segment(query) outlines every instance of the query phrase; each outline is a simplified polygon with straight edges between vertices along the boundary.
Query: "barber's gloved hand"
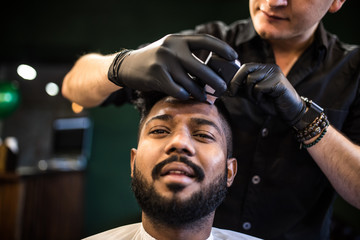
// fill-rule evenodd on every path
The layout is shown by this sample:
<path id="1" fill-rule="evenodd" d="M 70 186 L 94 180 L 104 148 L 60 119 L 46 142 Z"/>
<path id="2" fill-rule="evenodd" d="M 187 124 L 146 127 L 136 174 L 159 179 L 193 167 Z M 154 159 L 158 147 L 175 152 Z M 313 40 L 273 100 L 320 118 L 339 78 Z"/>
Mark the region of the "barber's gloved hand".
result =
<path id="1" fill-rule="evenodd" d="M 168 35 L 159 40 L 140 49 L 126 52 L 120 52 L 115 59 L 109 70 L 108 76 L 111 81 L 120 86 L 126 86 L 133 89 L 144 91 L 155 91 L 162 92 L 180 99 L 188 99 L 191 95 L 197 99 L 202 101 L 206 101 L 206 94 L 204 90 L 204 85 L 207 84 L 221 94 L 226 91 L 227 87 L 225 82 L 212 70 L 207 66 L 196 59 L 191 53 L 195 50 L 206 50 L 211 51 L 230 61 L 237 59 L 237 53 L 228 45 L 224 42 L 216 38 L 209 35 L 177 35 Z M 202 84 L 200 84 L 192 79 L 188 74 L 200 79 Z"/>
<path id="2" fill-rule="evenodd" d="M 306 109 L 306 105 L 293 87 L 284 75 L 278 66 L 274 64 L 262 64 L 251 63 L 247 64 L 243 64 L 231 81 L 229 89 L 231 95 L 235 95 L 239 94 L 244 96 L 256 104 L 260 106 L 263 110 L 272 115 L 280 115 L 290 126 L 294 126 L 301 120 L 305 113 Z"/>

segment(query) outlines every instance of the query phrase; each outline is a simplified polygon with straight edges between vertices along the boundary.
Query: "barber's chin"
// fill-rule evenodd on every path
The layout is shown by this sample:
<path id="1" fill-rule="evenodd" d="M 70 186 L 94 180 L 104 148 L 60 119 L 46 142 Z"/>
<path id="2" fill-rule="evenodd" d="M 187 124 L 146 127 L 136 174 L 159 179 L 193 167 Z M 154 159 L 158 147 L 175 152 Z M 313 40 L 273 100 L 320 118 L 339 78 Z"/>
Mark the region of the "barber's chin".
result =
<path id="1" fill-rule="evenodd" d="M 272 24 L 266 23 L 262 24 L 258 24 L 255 28 L 257 33 L 264 39 L 271 40 L 281 39 L 287 34 L 284 34 L 286 27 L 287 26 L 282 27 L 282 28 L 278 26 Z M 280 25 L 282 24 L 277 24 Z M 278 30 L 281 29 L 283 30 Z"/>

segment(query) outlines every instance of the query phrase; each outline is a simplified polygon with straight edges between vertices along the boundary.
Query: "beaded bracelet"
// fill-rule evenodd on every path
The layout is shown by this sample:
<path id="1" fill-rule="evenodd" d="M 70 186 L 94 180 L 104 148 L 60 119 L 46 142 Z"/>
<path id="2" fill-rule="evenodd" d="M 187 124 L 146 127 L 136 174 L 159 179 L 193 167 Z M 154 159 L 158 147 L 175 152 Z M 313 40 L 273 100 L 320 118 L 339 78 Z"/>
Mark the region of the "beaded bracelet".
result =
<path id="1" fill-rule="evenodd" d="M 303 149 L 309 148 L 313 146 L 319 142 L 323 137 L 327 131 L 327 128 L 324 128 L 322 132 L 316 140 L 308 144 L 300 143 L 300 149 L 304 148 Z"/>

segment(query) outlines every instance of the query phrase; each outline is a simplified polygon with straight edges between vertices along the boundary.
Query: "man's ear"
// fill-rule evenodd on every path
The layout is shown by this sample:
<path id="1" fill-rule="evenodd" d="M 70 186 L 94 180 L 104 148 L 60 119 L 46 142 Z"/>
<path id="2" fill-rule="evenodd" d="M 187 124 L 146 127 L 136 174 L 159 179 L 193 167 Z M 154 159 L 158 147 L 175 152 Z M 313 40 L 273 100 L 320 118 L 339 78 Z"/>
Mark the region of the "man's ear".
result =
<path id="1" fill-rule="evenodd" d="M 131 150 L 131 160 L 130 164 L 131 168 L 131 177 L 133 177 L 134 166 L 137 152 L 137 149 L 133 148 Z"/>
<path id="2" fill-rule="evenodd" d="M 232 184 L 237 172 L 237 162 L 236 158 L 229 158 L 227 161 L 227 187 L 230 187 Z"/>
<path id="3" fill-rule="evenodd" d="M 339 9 L 340 11 L 340 9 L 345 2 L 347 0 L 333 0 L 333 2 L 328 11 L 331 13 L 334 13 L 338 11 Z"/>

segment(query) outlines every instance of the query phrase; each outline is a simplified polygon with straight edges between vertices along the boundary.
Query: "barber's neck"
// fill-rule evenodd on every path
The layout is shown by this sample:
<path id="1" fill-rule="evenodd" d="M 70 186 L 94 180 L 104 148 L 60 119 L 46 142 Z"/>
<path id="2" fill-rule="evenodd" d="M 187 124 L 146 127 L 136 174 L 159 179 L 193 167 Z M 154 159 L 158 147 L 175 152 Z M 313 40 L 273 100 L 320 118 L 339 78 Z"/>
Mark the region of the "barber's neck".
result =
<path id="1" fill-rule="evenodd" d="M 185 239 L 200 240 L 206 240 L 210 235 L 213 223 L 214 217 L 214 212 L 203 218 L 189 224 L 182 226 L 174 227 L 162 222 L 156 221 L 149 217 L 143 212 L 142 215 L 142 223 L 145 231 L 153 237 L 158 240 L 181 240 Z"/>
<path id="2" fill-rule="evenodd" d="M 289 72 L 297 60 L 306 49 L 311 45 L 314 40 L 314 34 L 317 27 L 315 27 L 309 31 L 305 34 L 291 38 L 287 39 L 267 39 L 272 47 L 274 53 L 276 64 L 280 67 L 286 77 Z"/>

